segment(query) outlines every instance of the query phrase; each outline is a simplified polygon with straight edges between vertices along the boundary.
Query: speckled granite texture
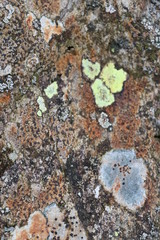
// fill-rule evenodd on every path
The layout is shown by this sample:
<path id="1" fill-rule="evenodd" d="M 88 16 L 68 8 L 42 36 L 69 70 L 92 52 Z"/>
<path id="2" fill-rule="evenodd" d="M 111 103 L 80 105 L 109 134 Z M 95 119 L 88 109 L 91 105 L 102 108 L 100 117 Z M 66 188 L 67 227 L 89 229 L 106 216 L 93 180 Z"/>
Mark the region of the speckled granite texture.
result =
<path id="1" fill-rule="evenodd" d="M 0 232 L 1 240 L 99 240 L 158 240 L 160 236 L 159 228 L 160 148 L 160 0 L 154 0 L 5 0 L 0 0 L 0 180 Z"/>

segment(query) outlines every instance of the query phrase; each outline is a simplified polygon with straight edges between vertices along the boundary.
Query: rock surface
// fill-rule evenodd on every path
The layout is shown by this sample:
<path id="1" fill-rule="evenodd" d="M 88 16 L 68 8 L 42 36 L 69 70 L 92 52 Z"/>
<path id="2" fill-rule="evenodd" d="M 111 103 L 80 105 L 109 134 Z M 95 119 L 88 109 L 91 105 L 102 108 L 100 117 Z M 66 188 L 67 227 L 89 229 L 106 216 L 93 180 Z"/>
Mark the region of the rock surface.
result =
<path id="1" fill-rule="evenodd" d="M 0 212 L 0 235 L 2 240 L 53 239 L 57 240 L 70 239 L 107 240 L 111 239 L 128 240 L 158 240 L 160 236 L 159 228 L 160 146 L 160 0 L 135 0 L 85 0 L 0 0 L 0 46 L 1 51 L 0 60 L 0 180 L 1 191 Z"/>

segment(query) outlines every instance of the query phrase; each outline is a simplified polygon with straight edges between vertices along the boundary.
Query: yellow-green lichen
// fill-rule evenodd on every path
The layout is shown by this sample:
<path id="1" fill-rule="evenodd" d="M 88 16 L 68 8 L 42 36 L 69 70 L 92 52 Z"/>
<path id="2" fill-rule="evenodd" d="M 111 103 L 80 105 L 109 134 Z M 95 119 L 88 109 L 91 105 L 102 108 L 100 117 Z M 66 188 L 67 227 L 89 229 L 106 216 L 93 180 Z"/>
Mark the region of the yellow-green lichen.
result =
<path id="1" fill-rule="evenodd" d="M 55 95 L 57 95 L 58 94 L 57 89 L 58 89 L 58 85 L 57 82 L 53 82 L 53 83 L 49 85 L 46 89 L 44 89 L 46 96 L 50 99 Z"/>
<path id="2" fill-rule="evenodd" d="M 38 110 L 37 115 L 40 117 L 42 117 L 42 111 L 40 110 Z"/>
<path id="3" fill-rule="evenodd" d="M 39 104 L 39 109 L 37 113 L 37 115 L 41 117 L 42 116 L 42 112 L 43 114 L 47 109 L 45 105 L 45 103 L 43 97 L 39 96 L 37 100 L 38 106 Z"/>
<path id="4" fill-rule="evenodd" d="M 83 72 L 89 79 L 94 80 L 96 76 L 97 77 L 99 75 L 100 71 L 100 64 L 97 62 L 93 63 L 87 59 L 83 59 L 82 62 Z"/>
<path id="5" fill-rule="evenodd" d="M 95 101 L 98 107 L 106 107 L 112 104 L 115 100 L 114 96 L 110 91 L 103 83 L 101 79 L 96 79 L 94 83 L 91 86 L 95 99 Z"/>
<path id="6" fill-rule="evenodd" d="M 116 238 L 117 236 L 118 238 L 119 233 L 120 232 L 116 231 L 114 233 Z"/>
<path id="7" fill-rule="evenodd" d="M 123 82 L 126 81 L 127 77 L 127 73 L 122 69 L 118 70 L 115 68 L 115 64 L 113 62 L 109 62 L 103 69 L 100 75 L 100 77 L 108 88 L 109 88 L 112 93 L 114 93 L 121 92 L 123 88 Z"/>

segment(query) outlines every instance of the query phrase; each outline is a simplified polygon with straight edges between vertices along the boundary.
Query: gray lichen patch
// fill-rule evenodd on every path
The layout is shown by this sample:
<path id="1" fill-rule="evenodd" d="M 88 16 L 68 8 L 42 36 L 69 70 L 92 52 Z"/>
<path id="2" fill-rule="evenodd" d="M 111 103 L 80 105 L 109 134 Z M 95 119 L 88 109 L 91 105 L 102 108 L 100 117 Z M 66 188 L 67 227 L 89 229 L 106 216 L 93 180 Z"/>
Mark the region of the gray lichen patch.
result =
<path id="1" fill-rule="evenodd" d="M 13 82 L 11 72 L 12 74 L 12 67 L 9 63 L 3 70 L 1 66 L 0 67 L 0 92 L 8 91 L 13 89 Z M 5 76 L 5 81 L 2 80 L 2 78 L 4 78 Z"/>
<path id="2" fill-rule="evenodd" d="M 59 237 L 61 239 L 66 239 L 67 237 L 67 228 L 65 223 L 64 222 L 64 212 L 61 212 L 57 205 L 54 203 L 50 204 L 52 205 L 47 206 L 44 210 L 44 214 L 48 220 L 48 228 L 49 234 L 48 239 L 53 239 L 57 237 Z"/>
<path id="3" fill-rule="evenodd" d="M 123 149 L 119 150 L 113 150 L 105 154 L 102 158 L 102 162 L 99 173 L 99 179 L 102 184 L 107 191 L 112 192 L 114 196 L 116 201 L 123 206 L 125 206 L 131 210 L 135 210 L 139 207 L 143 206 L 146 198 L 146 190 L 144 186 L 147 173 L 146 167 L 144 164 L 143 159 L 137 159 L 134 150 L 127 150 Z"/>
<path id="4" fill-rule="evenodd" d="M 12 17 L 12 15 L 14 12 L 15 11 L 12 5 L 8 4 L 5 6 L 5 7 L 8 12 L 8 13 L 5 14 L 5 18 L 3 20 L 4 23 L 8 24 L 10 20 Z"/>
<path id="5" fill-rule="evenodd" d="M 30 70 L 35 71 L 36 67 L 39 62 L 39 59 L 37 55 L 35 54 L 29 54 L 29 55 L 26 60 L 25 62 L 25 66 L 27 70 L 32 71 Z"/>
<path id="6" fill-rule="evenodd" d="M 103 112 L 102 111 L 98 120 L 99 123 L 101 127 L 106 129 L 111 128 L 112 128 L 112 125 L 109 121 L 108 115 L 105 113 Z"/>
<path id="7" fill-rule="evenodd" d="M 12 66 L 8 64 L 3 70 L 0 65 L 0 77 L 5 76 L 9 74 L 11 74 L 12 70 Z"/>

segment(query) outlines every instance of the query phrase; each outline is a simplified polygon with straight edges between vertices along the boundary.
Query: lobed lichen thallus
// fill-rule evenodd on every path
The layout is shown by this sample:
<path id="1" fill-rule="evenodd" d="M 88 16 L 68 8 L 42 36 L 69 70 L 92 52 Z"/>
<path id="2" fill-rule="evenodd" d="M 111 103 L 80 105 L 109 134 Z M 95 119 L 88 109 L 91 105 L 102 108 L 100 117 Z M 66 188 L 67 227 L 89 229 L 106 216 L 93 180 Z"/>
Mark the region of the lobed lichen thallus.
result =
<path id="1" fill-rule="evenodd" d="M 100 167 L 99 174 L 99 179 L 105 190 L 112 192 L 115 199 L 118 203 L 132 210 L 136 210 L 138 207 L 142 207 L 145 201 L 146 197 L 145 181 L 147 174 L 147 169 L 142 158 L 136 158 L 135 150 L 117 149 L 106 153 L 102 158 L 102 163 Z"/>

